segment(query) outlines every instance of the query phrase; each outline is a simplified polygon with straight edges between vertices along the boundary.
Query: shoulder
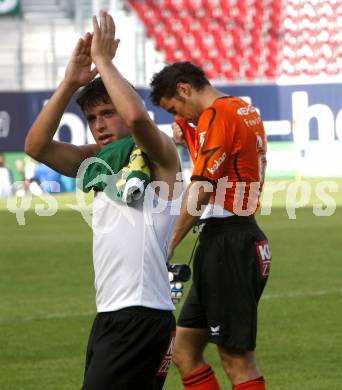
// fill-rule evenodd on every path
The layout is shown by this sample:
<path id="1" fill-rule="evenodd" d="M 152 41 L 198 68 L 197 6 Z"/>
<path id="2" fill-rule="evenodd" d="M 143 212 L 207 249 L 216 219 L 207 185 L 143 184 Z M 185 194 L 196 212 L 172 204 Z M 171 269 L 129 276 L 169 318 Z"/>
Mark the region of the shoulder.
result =
<path id="1" fill-rule="evenodd" d="M 199 125 L 205 125 L 209 126 L 217 120 L 225 120 L 237 114 L 237 109 L 243 105 L 247 104 L 241 99 L 237 97 L 229 96 L 224 96 L 217 99 L 208 107 L 204 110 L 201 116 L 199 121 Z"/>
<path id="2" fill-rule="evenodd" d="M 99 151 L 100 153 L 101 147 L 97 144 L 87 144 L 79 146 L 79 148 L 83 153 L 85 158 L 95 156 Z"/>
<path id="3" fill-rule="evenodd" d="M 218 114 L 222 114 L 224 115 L 228 114 L 233 115 L 238 115 L 239 111 L 238 113 L 239 108 L 243 107 L 247 107 L 250 105 L 242 99 L 242 98 L 234 96 L 225 96 L 220 98 L 216 99 L 212 106 L 217 112 Z"/>

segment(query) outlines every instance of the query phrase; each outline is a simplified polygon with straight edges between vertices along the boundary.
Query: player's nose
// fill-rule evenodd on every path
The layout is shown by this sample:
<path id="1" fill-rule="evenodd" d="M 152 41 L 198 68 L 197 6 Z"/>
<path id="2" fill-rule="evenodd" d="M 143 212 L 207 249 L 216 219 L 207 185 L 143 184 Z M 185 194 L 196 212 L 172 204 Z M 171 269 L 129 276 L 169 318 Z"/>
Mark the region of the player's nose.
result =
<path id="1" fill-rule="evenodd" d="M 105 127 L 105 122 L 103 118 L 99 116 L 99 117 L 96 118 L 95 125 L 95 129 L 100 132 L 104 130 L 105 130 L 106 126 Z"/>

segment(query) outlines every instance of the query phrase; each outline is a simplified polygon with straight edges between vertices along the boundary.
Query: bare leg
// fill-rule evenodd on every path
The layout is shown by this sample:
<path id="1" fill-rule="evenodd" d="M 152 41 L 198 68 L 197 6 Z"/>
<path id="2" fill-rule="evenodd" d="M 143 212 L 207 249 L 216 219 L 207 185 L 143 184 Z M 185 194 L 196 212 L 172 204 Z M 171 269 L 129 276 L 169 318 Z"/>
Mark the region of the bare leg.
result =
<path id="1" fill-rule="evenodd" d="M 188 375 L 197 369 L 205 364 L 203 356 L 203 352 L 207 344 L 208 336 L 206 329 L 188 328 L 181 327 L 177 326 L 175 345 L 173 356 L 173 360 L 177 367 L 182 377 Z"/>
<path id="2" fill-rule="evenodd" d="M 257 367 L 256 362 L 256 357 L 254 351 L 240 351 L 228 349 L 218 346 L 219 353 L 221 358 L 222 365 L 226 373 L 230 379 L 233 385 L 246 382 L 259 377 L 261 375 Z"/>

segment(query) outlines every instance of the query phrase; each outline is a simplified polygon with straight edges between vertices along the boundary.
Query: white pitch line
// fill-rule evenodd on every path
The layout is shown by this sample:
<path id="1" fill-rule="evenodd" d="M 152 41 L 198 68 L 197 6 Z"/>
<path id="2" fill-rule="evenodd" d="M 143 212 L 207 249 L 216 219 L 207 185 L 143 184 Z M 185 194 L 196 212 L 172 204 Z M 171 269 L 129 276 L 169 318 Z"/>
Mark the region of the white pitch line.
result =
<path id="1" fill-rule="evenodd" d="M 306 291 L 301 291 L 286 293 L 276 293 L 266 294 L 262 295 L 261 299 L 267 300 L 276 299 L 288 299 L 286 298 L 292 299 L 306 297 L 313 297 L 330 295 L 337 294 L 342 294 L 342 288 L 340 289 L 328 290 Z"/>
<path id="2" fill-rule="evenodd" d="M 0 318 L 0 324 L 3 324 L 17 322 L 27 322 L 45 320 L 56 319 L 60 319 L 76 317 L 92 316 L 95 317 L 96 313 L 96 311 L 90 311 L 86 312 L 66 312 L 62 313 L 40 314 L 36 315 L 23 317 L 21 316 L 17 316 L 4 318 Z"/>

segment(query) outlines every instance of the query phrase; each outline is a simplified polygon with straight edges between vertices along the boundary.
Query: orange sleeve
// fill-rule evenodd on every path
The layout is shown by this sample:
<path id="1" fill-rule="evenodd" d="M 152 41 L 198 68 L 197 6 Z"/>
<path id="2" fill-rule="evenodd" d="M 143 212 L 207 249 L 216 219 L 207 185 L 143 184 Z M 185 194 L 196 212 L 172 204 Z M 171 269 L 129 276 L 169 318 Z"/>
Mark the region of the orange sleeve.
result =
<path id="1" fill-rule="evenodd" d="M 225 176 L 227 171 L 226 169 L 231 147 L 234 127 L 227 123 L 227 114 L 226 110 L 218 110 L 214 107 L 210 107 L 201 115 L 197 130 L 198 135 L 199 149 L 196 161 L 194 165 L 193 173 L 191 179 L 194 180 L 207 180 L 215 184 L 216 184 L 219 179 Z"/>
<path id="2" fill-rule="evenodd" d="M 196 130 L 187 123 L 184 121 L 176 117 L 175 121 L 180 127 L 187 145 L 190 156 L 193 164 L 195 163 L 195 158 L 196 138 Z"/>

